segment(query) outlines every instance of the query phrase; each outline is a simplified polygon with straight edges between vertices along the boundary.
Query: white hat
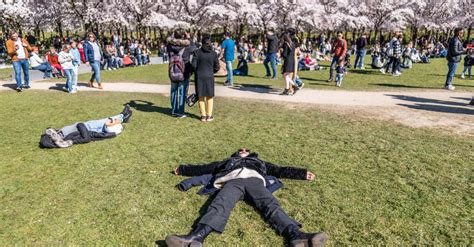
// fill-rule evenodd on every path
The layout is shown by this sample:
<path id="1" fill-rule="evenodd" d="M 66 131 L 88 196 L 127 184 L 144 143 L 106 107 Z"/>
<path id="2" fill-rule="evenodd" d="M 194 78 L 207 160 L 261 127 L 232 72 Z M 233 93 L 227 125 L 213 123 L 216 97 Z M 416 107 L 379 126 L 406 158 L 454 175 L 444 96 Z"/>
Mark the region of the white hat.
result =
<path id="1" fill-rule="evenodd" d="M 116 133 L 114 134 L 119 135 L 123 130 L 123 126 L 121 124 L 117 124 L 112 126 L 107 126 L 105 127 L 105 131 L 108 133 Z"/>

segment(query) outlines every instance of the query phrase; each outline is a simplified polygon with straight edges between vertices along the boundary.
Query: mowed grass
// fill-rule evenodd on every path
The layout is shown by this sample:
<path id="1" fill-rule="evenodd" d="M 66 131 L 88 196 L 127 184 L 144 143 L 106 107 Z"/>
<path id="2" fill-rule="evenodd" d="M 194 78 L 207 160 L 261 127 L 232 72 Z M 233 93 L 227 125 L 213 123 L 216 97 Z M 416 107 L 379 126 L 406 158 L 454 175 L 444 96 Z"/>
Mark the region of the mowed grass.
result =
<path id="1" fill-rule="evenodd" d="M 174 186 L 185 178 L 171 175 L 172 168 L 183 163 L 203 163 L 224 159 L 239 147 L 247 147 L 260 153 L 261 158 L 285 166 L 305 167 L 316 174 L 315 182 L 283 180 L 285 186 L 275 194 L 289 215 L 302 223 L 304 231 L 326 231 L 330 236 L 329 246 L 365 246 L 370 245 L 409 246 L 413 245 L 466 246 L 473 243 L 472 206 L 472 173 L 474 140 L 468 137 L 447 135 L 431 130 L 414 129 L 388 122 L 360 119 L 355 116 L 336 114 L 317 108 L 253 101 L 242 101 L 217 98 L 215 105 L 215 122 L 202 124 L 197 118 L 176 119 L 169 116 L 168 98 L 159 95 L 95 92 L 66 95 L 61 92 L 46 92 L 30 91 L 20 94 L 8 91 L 0 93 L 1 114 L 0 129 L 0 242 L 4 245 L 142 245 L 153 246 L 156 239 L 161 246 L 167 234 L 188 232 L 198 216 L 204 212 L 208 197 L 196 195 L 198 187 L 186 192 L 179 192 Z M 59 127 L 79 121 L 104 117 L 120 112 L 122 104 L 137 99 L 132 122 L 126 125 L 124 133 L 114 139 L 75 146 L 67 149 L 42 150 L 38 148 L 39 136 L 47 126 Z M 206 246 L 284 246 L 284 241 L 264 221 L 252 207 L 244 203 L 238 203 L 223 234 L 211 234 L 206 241 Z M 197 108 L 192 108 L 189 113 L 197 115 Z"/>
<path id="2" fill-rule="evenodd" d="M 430 64 L 415 64 L 412 69 L 404 70 L 402 76 L 396 77 L 381 74 L 379 70 L 370 69 L 371 58 L 368 55 L 365 60 L 367 70 L 358 70 L 350 69 L 348 75 L 344 78 L 342 90 L 349 90 L 378 91 L 382 90 L 386 91 L 401 90 L 414 90 L 439 89 L 443 88 L 447 72 L 447 64 L 446 59 L 442 58 L 438 59 L 432 59 Z M 132 82 L 162 84 L 169 84 L 168 71 L 168 65 L 152 65 L 150 66 L 127 68 L 114 71 L 102 71 L 101 77 L 104 82 Z M 249 64 L 249 76 L 245 77 L 235 77 L 235 83 L 246 86 L 261 86 L 279 88 L 285 87 L 281 73 L 281 66 L 278 66 L 278 80 L 272 80 L 264 79 L 266 72 L 263 64 Z M 321 89 L 336 89 L 333 83 L 326 82 L 329 76 L 329 69 L 319 71 L 304 71 L 298 73 L 304 82 L 306 87 Z M 464 66 L 461 62 L 457 71 L 457 76 L 453 82 L 458 91 L 474 91 L 474 79 L 460 79 L 459 76 Z M 79 80 L 85 82 L 89 80 L 91 73 L 80 75 Z M 216 83 L 223 84 L 227 78 L 224 77 L 216 78 Z M 321 65 L 325 66 L 329 66 L 329 62 L 322 62 Z M 352 60 L 354 63 L 355 56 Z M 236 68 L 237 64 L 233 66 Z"/>
<path id="3" fill-rule="evenodd" d="M 11 68 L 3 68 L 5 69 L 0 69 L 0 81 L 10 81 L 12 79 L 12 75 L 13 69 Z"/>

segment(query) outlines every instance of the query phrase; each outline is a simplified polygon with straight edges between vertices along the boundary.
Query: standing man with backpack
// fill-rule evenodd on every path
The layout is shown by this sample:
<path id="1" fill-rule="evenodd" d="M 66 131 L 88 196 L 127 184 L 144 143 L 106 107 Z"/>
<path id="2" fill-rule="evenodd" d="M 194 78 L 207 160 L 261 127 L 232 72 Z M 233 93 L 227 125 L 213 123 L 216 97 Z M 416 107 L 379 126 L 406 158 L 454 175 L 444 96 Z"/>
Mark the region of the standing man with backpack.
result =
<path id="1" fill-rule="evenodd" d="M 174 34 L 174 36 L 167 39 L 168 45 L 167 49 L 169 52 L 169 76 L 171 83 L 170 97 L 171 105 L 171 113 L 173 117 L 182 118 L 188 117 L 184 113 L 187 94 L 189 83 L 189 79 L 193 72 L 193 69 L 191 63 L 191 56 L 197 48 L 189 39 L 188 34 L 181 30 L 177 30 Z"/>
<path id="2" fill-rule="evenodd" d="M 223 52 L 226 65 L 227 73 L 227 79 L 225 85 L 226 86 L 233 86 L 233 73 L 232 69 L 233 65 L 235 48 L 235 43 L 233 39 L 231 37 L 231 33 L 227 31 L 225 34 L 225 39 L 222 44 L 221 47 L 221 52 L 222 54 Z"/>

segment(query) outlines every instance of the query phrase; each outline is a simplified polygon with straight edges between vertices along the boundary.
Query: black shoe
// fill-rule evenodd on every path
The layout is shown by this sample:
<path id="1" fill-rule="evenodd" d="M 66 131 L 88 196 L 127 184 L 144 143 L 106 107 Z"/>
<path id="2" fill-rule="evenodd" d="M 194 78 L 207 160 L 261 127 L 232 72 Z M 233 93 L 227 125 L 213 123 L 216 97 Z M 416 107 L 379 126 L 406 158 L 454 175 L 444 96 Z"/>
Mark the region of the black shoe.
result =
<path id="1" fill-rule="evenodd" d="M 203 224 L 198 224 L 196 228 L 190 234 L 186 235 L 170 235 L 166 237 L 165 241 L 168 247 L 180 247 L 184 246 L 197 247 L 202 247 L 203 245 L 204 239 L 212 232 L 212 228 L 207 225 Z"/>
<path id="2" fill-rule="evenodd" d="M 334 79 L 330 78 L 326 81 L 328 82 L 332 82 L 333 80 Z"/>
<path id="3" fill-rule="evenodd" d="M 323 232 L 317 233 L 305 233 L 300 231 L 297 225 L 291 225 L 286 228 L 284 232 L 285 233 L 283 233 L 291 247 L 308 247 L 306 246 L 320 247 L 324 246 L 328 238 L 327 234 Z"/>
<path id="4" fill-rule="evenodd" d="M 22 92 L 23 88 L 22 90 L 22 87 L 17 87 L 15 90 L 18 92 Z"/>
<path id="5" fill-rule="evenodd" d="M 279 94 L 281 95 L 289 95 L 289 91 L 290 90 L 286 89 L 284 91 Z"/>
<path id="6" fill-rule="evenodd" d="M 21 87 L 24 89 L 28 89 L 32 88 L 28 85 L 26 85 Z"/>
<path id="7" fill-rule="evenodd" d="M 132 113 L 133 113 L 128 104 L 126 104 L 121 114 L 123 114 L 123 121 L 124 123 L 128 123 L 129 122 L 131 117 L 132 117 Z"/>
<path id="8" fill-rule="evenodd" d="M 469 104 L 472 105 L 474 105 L 474 97 L 473 97 Z"/>

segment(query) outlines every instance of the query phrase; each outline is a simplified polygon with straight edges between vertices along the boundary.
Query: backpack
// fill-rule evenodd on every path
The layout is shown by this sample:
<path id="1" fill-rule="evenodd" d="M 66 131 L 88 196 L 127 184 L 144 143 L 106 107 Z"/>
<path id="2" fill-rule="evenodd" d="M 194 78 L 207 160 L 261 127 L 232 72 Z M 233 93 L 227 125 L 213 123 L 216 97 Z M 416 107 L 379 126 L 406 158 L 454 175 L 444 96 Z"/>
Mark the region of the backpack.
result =
<path id="1" fill-rule="evenodd" d="M 185 66 L 183 58 L 183 54 L 186 48 L 182 48 L 179 52 L 180 53 L 173 53 L 170 59 L 169 64 L 169 75 L 171 82 L 181 82 L 185 80 L 184 76 Z"/>

